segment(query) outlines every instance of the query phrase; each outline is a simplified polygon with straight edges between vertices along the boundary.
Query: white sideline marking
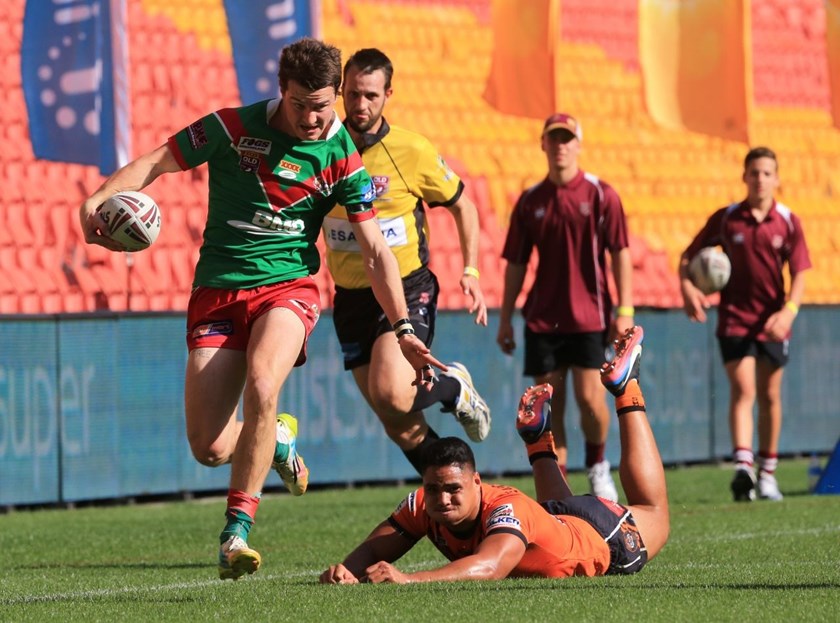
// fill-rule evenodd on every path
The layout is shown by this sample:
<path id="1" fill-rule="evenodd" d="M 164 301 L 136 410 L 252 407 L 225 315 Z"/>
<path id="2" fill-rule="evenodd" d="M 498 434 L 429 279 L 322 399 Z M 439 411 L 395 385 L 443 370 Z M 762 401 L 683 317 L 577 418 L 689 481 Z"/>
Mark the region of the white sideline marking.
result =
<path id="1" fill-rule="evenodd" d="M 827 526 L 795 530 L 779 530 L 775 531 L 729 534 L 706 535 L 691 537 L 670 537 L 668 544 L 673 545 L 702 542 L 717 542 L 736 541 L 770 537 L 774 538 L 794 536 L 819 536 L 827 533 L 832 534 L 837 534 L 840 530 L 840 525 L 835 526 Z"/>
<path id="2" fill-rule="evenodd" d="M 60 602 L 130 594 L 157 593 L 174 590 L 180 590 L 211 587 L 215 586 L 220 587 L 231 586 L 240 582 L 217 579 L 209 579 L 160 585 L 142 586 L 131 586 L 119 588 L 109 588 L 61 593 L 49 593 L 41 595 L 32 595 L 9 598 L 0 598 L 0 605 L 8 606 L 22 604 Z M 325 569 L 275 574 L 263 574 L 244 578 L 244 582 L 268 581 L 304 577 L 310 577 L 316 580 Z M 435 566 L 435 561 L 430 560 L 403 566 L 407 569 L 421 569 Z"/>

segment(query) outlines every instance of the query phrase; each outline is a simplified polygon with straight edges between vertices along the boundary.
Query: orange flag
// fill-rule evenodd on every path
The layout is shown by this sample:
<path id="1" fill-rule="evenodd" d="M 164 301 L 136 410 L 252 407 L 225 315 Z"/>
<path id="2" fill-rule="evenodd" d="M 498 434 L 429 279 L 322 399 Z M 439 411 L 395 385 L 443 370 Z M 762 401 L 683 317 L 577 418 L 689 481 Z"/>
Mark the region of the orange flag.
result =
<path id="1" fill-rule="evenodd" d="M 830 105 L 834 126 L 840 129 L 840 0 L 826 0 L 826 41 L 830 86 Z"/>
<path id="2" fill-rule="evenodd" d="M 639 0 L 639 52 L 647 110 L 654 121 L 669 129 L 688 130 L 748 143 L 749 106 L 752 100 L 752 68 L 749 0 Z"/>
<path id="3" fill-rule="evenodd" d="M 491 68 L 484 94 L 485 101 L 503 113 L 543 119 L 557 110 L 556 49 L 560 34 L 560 0 L 492 0 L 492 28 L 494 40 Z"/>

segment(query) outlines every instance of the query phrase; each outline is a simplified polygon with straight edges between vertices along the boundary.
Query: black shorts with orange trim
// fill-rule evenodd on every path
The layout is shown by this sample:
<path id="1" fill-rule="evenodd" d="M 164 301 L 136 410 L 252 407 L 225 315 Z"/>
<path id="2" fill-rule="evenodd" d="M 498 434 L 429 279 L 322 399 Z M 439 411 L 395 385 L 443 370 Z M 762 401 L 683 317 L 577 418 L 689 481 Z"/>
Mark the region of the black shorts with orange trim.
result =
<path id="1" fill-rule="evenodd" d="M 372 348 L 377 338 L 387 332 L 393 332 L 393 328 L 376 299 L 371 288 L 349 289 L 336 286 L 334 301 L 333 320 L 344 358 L 344 370 L 350 370 L 370 363 Z M 439 290 L 437 278 L 429 269 L 424 267 L 415 271 L 403 279 L 403 286 L 408 307 L 409 316 L 416 335 L 427 346 L 431 346 L 433 340 Z"/>
<path id="2" fill-rule="evenodd" d="M 570 496 L 562 501 L 550 500 L 540 503 L 548 512 L 555 515 L 570 515 L 585 520 L 603 537 L 610 550 L 610 565 L 605 575 L 624 574 L 633 574 L 641 570 L 647 561 L 648 555 L 640 534 L 630 511 L 622 505 L 612 501 L 590 495 Z"/>

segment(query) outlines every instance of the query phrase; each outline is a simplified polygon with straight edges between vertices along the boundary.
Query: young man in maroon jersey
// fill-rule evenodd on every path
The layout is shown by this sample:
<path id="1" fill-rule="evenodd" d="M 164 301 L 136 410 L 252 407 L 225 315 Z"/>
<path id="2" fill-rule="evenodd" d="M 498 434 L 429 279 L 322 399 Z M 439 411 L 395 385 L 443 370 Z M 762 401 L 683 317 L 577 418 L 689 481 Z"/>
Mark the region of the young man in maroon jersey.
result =
<path id="1" fill-rule="evenodd" d="M 282 49 L 278 84 L 283 97 L 213 112 L 170 137 L 166 143 L 115 172 L 79 209 L 86 242 L 117 251 L 125 250 L 105 235 L 106 225 L 96 210 L 115 192 L 143 189 L 161 175 L 209 164 L 208 216 L 187 314 L 188 357 L 185 384 L 186 432 L 193 454 L 200 463 L 211 467 L 232 463 L 225 526 L 220 536 L 219 573 L 222 579 L 235 579 L 258 570 L 262 557 L 247 543 L 265 479 L 272 465 L 295 496 L 305 493 L 309 473 L 296 449 L 297 421 L 288 414 L 277 415 L 278 395 L 293 367 L 305 363 L 307 340 L 320 314 L 320 295 L 311 276 L 319 270 L 320 259 L 316 243 L 324 217 L 338 203 L 345 206 L 354 236 L 359 242 L 375 295 L 392 326 L 401 352 L 415 371 L 417 385 L 431 386 L 431 364 L 445 369 L 413 332 L 397 264 L 374 218 L 372 182 L 354 145 L 334 111 L 342 70 L 338 48 L 306 37 Z M 243 422 L 236 419 L 240 398 L 243 405 Z"/>
<path id="2" fill-rule="evenodd" d="M 552 401 L 552 424 L 559 466 L 564 470 L 568 461 L 564 420 L 567 375 L 571 372 L 574 395 L 579 408 L 586 449 L 585 460 L 592 493 L 612 500 L 617 500 L 617 492 L 604 454 L 609 424 L 609 413 L 599 375 L 608 343 L 633 326 L 632 269 L 625 216 L 619 196 L 613 188 L 595 176 L 581 170 L 577 164 L 583 135 L 577 118 L 558 112 L 545 121 L 541 139 L 548 165 L 548 174 L 544 181 L 522 192 L 512 213 L 503 255 L 507 262 L 497 341 L 504 354 L 511 354 L 516 346 L 512 325 L 515 302 L 523 286 L 527 265 L 534 247 L 538 250 L 539 262 L 535 279 L 523 309 L 525 320 L 525 375 L 533 376 L 537 384 L 549 383 L 556 389 Z M 608 286 L 607 258 L 609 252 L 619 300 L 615 316 Z"/>
<path id="3" fill-rule="evenodd" d="M 766 146 L 750 149 L 744 160 L 743 180 L 747 188 L 747 199 L 716 210 L 682 255 L 679 270 L 685 312 L 693 322 L 705 322 L 709 299 L 689 280 L 687 267 L 693 257 L 704 247 L 721 245 L 731 261 L 731 277 L 721 293 L 716 333 L 730 387 L 729 416 L 735 471 L 731 487 L 735 501 L 752 501 L 758 495 L 761 499 L 779 500 L 783 498 L 774 475 L 778 462 L 778 450 L 782 419 L 781 388 L 784 365 L 788 362 L 791 327 L 803 297 L 806 271 L 811 264 L 800 220 L 788 207 L 775 200 L 774 193 L 779 186 L 778 164 L 775 153 Z M 758 400 L 759 473 L 757 483 L 753 468 L 753 407 L 757 396 Z M 791 273 L 790 290 L 786 298 L 782 268 L 786 262 Z"/>

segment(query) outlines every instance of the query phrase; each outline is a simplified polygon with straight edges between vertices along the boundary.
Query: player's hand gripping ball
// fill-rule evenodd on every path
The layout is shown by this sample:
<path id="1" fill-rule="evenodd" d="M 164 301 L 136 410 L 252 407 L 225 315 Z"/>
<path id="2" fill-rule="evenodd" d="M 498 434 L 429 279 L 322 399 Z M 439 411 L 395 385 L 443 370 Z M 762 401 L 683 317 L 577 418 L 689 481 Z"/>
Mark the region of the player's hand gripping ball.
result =
<path id="1" fill-rule="evenodd" d="M 100 214 L 107 225 L 107 230 L 102 233 L 123 245 L 126 251 L 138 251 L 146 249 L 154 243 L 161 231 L 161 216 L 159 208 L 155 201 L 144 193 L 132 191 L 125 191 L 116 194 L 106 200 L 100 209 Z"/>

